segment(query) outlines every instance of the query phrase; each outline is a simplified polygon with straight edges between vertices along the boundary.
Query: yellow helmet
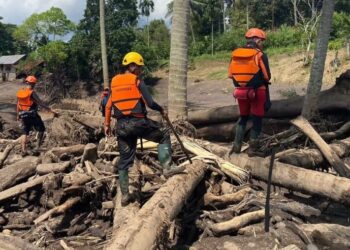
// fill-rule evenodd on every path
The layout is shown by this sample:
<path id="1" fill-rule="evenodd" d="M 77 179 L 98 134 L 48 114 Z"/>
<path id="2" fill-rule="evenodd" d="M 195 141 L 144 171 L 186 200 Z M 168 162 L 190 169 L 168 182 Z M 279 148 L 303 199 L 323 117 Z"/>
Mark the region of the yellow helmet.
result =
<path id="1" fill-rule="evenodd" d="M 130 63 L 134 63 L 140 66 L 144 66 L 144 62 L 143 58 L 139 53 L 135 52 L 128 52 L 124 57 L 123 62 L 122 60 L 122 65 L 126 66 L 130 64 Z"/>

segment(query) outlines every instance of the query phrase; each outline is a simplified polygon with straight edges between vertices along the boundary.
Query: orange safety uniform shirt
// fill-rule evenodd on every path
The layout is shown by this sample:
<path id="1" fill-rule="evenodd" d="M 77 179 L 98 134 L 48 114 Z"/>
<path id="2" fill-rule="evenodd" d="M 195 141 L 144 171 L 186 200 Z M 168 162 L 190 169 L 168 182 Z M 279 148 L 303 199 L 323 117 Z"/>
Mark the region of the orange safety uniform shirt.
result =
<path id="1" fill-rule="evenodd" d="M 145 103 L 142 98 L 142 95 L 138 87 L 140 82 L 135 74 L 129 73 L 116 75 L 112 80 L 111 85 L 111 90 L 110 97 L 106 105 L 105 122 L 106 125 L 110 125 L 111 118 L 113 109 L 114 113 L 114 117 L 119 118 L 126 116 L 145 117 L 146 113 Z"/>
<path id="2" fill-rule="evenodd" d="M 20 89 L 17 93 L 17 113 L 21 111 L 29 111 L 34 105 L 35 104 L 32 98 L 33 91 L 32 89 L 24 88 L 22 89 Z"/>
<path id="3" fill-rule="evenodd" d="M 242 87 L 265 88 L 265 83 L 269 81 L 269 75 L 263 60 L 262 59 L 263 54 L 262 51 L 256 48 L 238 48 L 232 52 L 230 66 L 229 64 L 228 74 L 229 78 L 232 78 L 236 87 Z"/>

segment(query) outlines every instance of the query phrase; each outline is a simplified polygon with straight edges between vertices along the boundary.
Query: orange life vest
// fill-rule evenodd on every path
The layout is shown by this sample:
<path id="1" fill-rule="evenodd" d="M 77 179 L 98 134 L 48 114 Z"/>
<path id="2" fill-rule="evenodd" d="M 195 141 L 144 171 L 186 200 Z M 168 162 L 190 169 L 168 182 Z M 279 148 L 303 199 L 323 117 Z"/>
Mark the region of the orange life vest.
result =
<path id="1" fill-rule="evenodd" d="M 249 86 L 254 87 L 258 87 L 255 85 L 259 85 L 263 82 L 261 70 L 259 66 L 259 60 L 261 60 L 262 53 L 260 50 L 252 48 L 238 48 L 232 52 L 231 61 L 229 67 L 229 77 L 232 78 L 235 84 L 241 87 Z"/>
<path id="2" fill-rule="evenodd" d="M 33 90 L 26 88 L 22 88 L 24 89 L 20 89 L 17 93 L 17 97 L 18 101 L 17 103 L 18 111 L 28 111 L 33 107 L 34 103 L 31 97 L 33 92 Z"/>
<path id="3" fill-rule="evenodd" d="M 114 115 L 117 117 L 132 115 L 139 116 L 145 116 L 145 106 L 142 100 L 142 95 L 138 87 L 139 82 L 137 76 L 133 74 L 129 73 L 124 73 L 126 74 L 121 74 L 117 75 L 112 79 L 111 86 L 111 95 L 110 97 L 113 104 L 114 110 Z"/>

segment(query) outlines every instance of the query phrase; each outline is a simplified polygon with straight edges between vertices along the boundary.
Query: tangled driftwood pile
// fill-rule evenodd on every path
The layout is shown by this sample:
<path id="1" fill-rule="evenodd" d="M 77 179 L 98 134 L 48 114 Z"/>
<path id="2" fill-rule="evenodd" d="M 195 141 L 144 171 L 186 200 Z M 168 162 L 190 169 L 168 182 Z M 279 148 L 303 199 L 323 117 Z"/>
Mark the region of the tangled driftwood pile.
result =
<path id="1" fill-rule="evenodd" d="M 341 118 L 336 124 L 325 121 L 311 124 L 300 116 L 283 124 L 288 130 L 280 129 L 263 138 L 262 147 L 269 154 L 276 153 L 270 180 L 272 185 L 270 205 L 266 205 L 271 157 L 261 158 L 257 157 L 249 158 L 245 153 L 229 155 L 230 145 L 224 144 L 219 145 L 208 141 L 190 138 L 196 135 L 195 129 L 182 121 L 175 126 L 181 133 L 185 148 L 190 153 L 193 163 L 189 163 L 176 141 L 172 142 L 174 163 L 186 165 L 186 171 L 182 174 L 164 177 L 157 159 L 157 144 L 145 141 L 138 144 L 137 160 L 130 171 L 130 190 L 133 200 L 127 207 L 121 207 L 117 173 L 115 166 L 118 159 L 117 144 L 114 138 L 98 140 L 101 136 L 100 121 L 91 115 L 70 110 L 50 123 L 49 133 L 42 151 L 38 154 L 22 158 L 19 154 L 19 146 L 15 130 L 7 130 L 1 134 L 0 177 L 0 246 L 4 249 L 168 249 L 188 248 L 195 249 L 306 249 L 350 249 L 350 243 L 350 178 L 349 155 L 350 149 L 349 122 Z"/>

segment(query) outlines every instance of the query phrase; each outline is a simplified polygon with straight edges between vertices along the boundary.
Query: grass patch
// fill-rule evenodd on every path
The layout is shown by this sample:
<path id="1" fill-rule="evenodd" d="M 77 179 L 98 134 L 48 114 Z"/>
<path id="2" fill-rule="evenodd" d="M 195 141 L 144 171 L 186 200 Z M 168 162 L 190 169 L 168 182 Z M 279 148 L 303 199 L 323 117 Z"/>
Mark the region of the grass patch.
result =
<path id="1" fill-rule="evenodd" d="M 208 73 L 207 79 L 212 80 L 217 80 L 226 79 L 227 77 L 227 70 L 219 70 L 221 71 L 216 71 L 209 74 Z"/>

